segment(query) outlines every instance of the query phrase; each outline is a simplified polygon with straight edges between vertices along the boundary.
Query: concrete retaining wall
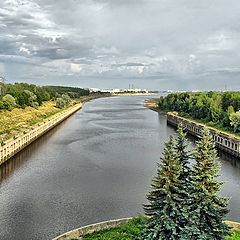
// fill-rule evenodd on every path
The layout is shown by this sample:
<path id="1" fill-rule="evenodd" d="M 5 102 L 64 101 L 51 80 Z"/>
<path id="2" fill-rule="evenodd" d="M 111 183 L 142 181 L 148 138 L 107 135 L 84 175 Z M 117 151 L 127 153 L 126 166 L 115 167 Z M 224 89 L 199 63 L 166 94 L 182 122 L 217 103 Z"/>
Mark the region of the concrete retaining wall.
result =
<path id="1" fill-rule="evenodd" d="M 240 223 L 231 221 L 225 221 L 226 224 L 234 230 L 238 230 L 239 232 L 240 228 Z"/>
<path id="2" fill-rule="evenodd" d="M 90 225 L 73 230 L 63 234 L 53 239 L 54 240 L 66 240 L 77 239 L 82 240 L 84 235 L 88 234 L 102 230 L 114 228 L 120 225 L 128 222 L 131 218 L 123 218 L 125 219 L 112 220 L 99 223 Z"/>
<path id="3" fill-rule="evenodd" d="M 82 107 L 82 103 L 75 105 L 60 113 L 56 114 L 49 118 L 44 121 L 43 123 L 33 126 L 31 130 L 28 131 L 14 139 L 6 141 L 3 146 L 0 146 L 0 165 L 6 161 L 20 151 L 30 144 L 42 135 L 54 127 L 67 118 Z"/>
<path id="4" fill-rule="evenodd" d="M 233 136 L 231 136 L 223 132 L 219 131 L 216 130 L 210 127 L 208 127 L 209 130 L 212 135 L 213 139 L 215 142 L 217 147 L 222 150 L 236 157 L 240 157 L 240 139 Z M 193 135 L 198 137 L 201 136 L 201 133 L 205 125 L 198 123 L 192 121 L 182 117 L 176 115 L 172 113 L 167 113 L 167 122 L 171 124 L 172 125 L 176 126 L 181 122 L 185 128 L 187 132 L 188 132 Z"/>

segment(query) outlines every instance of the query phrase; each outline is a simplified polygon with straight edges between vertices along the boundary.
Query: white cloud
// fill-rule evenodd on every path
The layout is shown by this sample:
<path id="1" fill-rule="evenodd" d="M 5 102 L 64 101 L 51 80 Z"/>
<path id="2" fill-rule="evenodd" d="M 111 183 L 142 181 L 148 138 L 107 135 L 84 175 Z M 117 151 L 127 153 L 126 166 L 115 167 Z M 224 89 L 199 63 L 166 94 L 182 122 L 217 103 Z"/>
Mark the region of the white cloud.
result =
<path id="1" fill-rule="evenodd" d="M 82 68 L 83 67 L 79 64 L 74 63 L 70 63 L 70 68 L 73 73 L 77 73 L 81 72 Z"/>
<path id="2" fill-rule="evenodd" d="M 110 86 L 120 84 L 120 80 L 115 84 L 112 79 L 133 78 L 154 79 L 146 82 L 150 85 L 158 87 L 157 79 L 171 79 L 177 87 L 180 84 L 186 85 L 190 83 L 188 80 L 183 84 L 180 79 L 190 79 L 194 75 L 203 76 L 203 73 L 218 73 L 213 69 L 237 69 L 240 61 L 240 32 L 237 25 L 240 20 L 240 5 L 234 0 L 218 0 L 218 4 L 210 4 L 208 0 L 197 1 L 175 0 L 164 0 L 154 1 L 142 0 L 136 1 L 84 0 L 80 1 L 70 0 L 1 0 L 0 5 L 0 62 L 2 62 L 8 75 L 18 77 L 26 72 L 31 76 L 43 76 L 51 81 L 69 76 L 93 79 L 92 85 L 99 84 L 103 81 L 107 82 Z M 16 73 L 12 69 L 17 63 L 20 70 Z M 223 77 L 219 75 L 216 79 Z"/>

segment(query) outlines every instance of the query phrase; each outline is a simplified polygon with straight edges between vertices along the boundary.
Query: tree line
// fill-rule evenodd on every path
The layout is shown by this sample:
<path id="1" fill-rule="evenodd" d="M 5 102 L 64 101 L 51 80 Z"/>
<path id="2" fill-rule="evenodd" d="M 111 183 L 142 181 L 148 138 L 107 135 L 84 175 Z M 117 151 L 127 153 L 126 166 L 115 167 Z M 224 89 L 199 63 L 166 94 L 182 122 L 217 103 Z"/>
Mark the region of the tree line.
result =
<path id="1" fill-rule="evenodd" d="M 32 84 L 22 83 L 8 84 L 0 83 L 0 109 L 5 109 L 10 110 L 15 107 L 19 107 L 23 108 L 27 106 L 36 107 L 40 106 L 45 101 L 52 100 L 56 100 L 56 107 L 62 108 L 69 104 L 71 98 L 78 98 L 82 96 L 86 96 L 90 95 L 89 90 L 73 87 L 55 86 L 39 86 Z"/>
<path id="2" fill-rule="evenodd" d="M 228 203 L 228 199 L 219 195 L 222 183 L 217 181 L 220 167 L 217 161 L 217 154 L 213 140 L 207 129 L 203 130 L 201 139 L 197 142 L 196 147 L 193 151 L 188 152 L 188 143 L 186 139 L 186 134 L 183 130 L 183 126 L 179 125 L 176 139 L 171 138 L 166 144 L 161 160 L 158 165 L 156 177 L 153 178 L 150 192 L 147 196 L 149 203 L 144 206 L 146 215 L 150 217 L 143 228 L 142 239 L 147 240 L 211 240 L 224 240 L 229 234 L 229 227 L 223 222 L 228 211 L 227 207 Z"/>
<path id="3" fill-rule="evenodd" d="M 170 94 L 165 97 L 160 97 L 158 105 L 161 110 L 168 111 L 176 111 L 180 113 L 180 115 L 193 118 L 198 119 L 210 125 L 215 127 L 224 128 L 228 130 L 237 132 L 240 131 L 240 92 L 205 92 L 193 93 L 185 92 L 183 93 L 174 93 Z"/>

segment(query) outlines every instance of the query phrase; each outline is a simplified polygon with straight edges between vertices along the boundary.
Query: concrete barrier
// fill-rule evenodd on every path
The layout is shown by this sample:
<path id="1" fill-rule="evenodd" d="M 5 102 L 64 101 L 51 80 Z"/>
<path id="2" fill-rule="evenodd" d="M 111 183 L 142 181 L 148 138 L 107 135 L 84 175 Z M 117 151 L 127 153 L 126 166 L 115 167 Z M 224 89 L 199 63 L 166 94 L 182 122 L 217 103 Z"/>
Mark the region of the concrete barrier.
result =
<path id="1" fill-rule="evenodd" d="M 200 137 L 202 133 L 203 128 L 206 127 L 208 128 L 212 136 L 215 143 L 216 143 L 216 147 L 236 157 L 240 157 L 240 138 L 238 138 L 234 136 L 213 128 L 205 125 L 188 119 L 177 115 L 172 113 L 167 113 L 167 122 L 172 125 L 176 126 L 180 123 L 182 123 L 185 128 L 186 131 L 192 135 L 198 137 Z"/>
<path id="2" fill-rule="evenodd" d="M 82 103 L 73 106 L 62 112 L 56 114 L 51 117 L 50 117 L 40 124 L 34 125 L 31 130 L 28 131 L 18 136 L 14 139 L 6 141 L 1 147 L 0 145 L 0 165 L 7 161 L 9 159 L 34 141 L 48 131 L 63 121 L 82 107 Z"/>
<path id="3" fill-rule="evenodd" d="M 226 224 L 234 230 L 240 230 L 240 223 L 231 221 L 225 221 Z"/>
<path id="4" fill-rule="evenodd" d="M 75 239 L 73 240 L 79 239 L 77 240 L 82 240 L 84 235 L 99 231 L 113 228 L 118 227 L 118 226 L 128 222 L 131 218 L 124 218 L 122 219 L 112 220 L 98 223 L 90 225 L 73 230 L 63 234 L 53 239 L 54 240 L 68 240 Z"/>

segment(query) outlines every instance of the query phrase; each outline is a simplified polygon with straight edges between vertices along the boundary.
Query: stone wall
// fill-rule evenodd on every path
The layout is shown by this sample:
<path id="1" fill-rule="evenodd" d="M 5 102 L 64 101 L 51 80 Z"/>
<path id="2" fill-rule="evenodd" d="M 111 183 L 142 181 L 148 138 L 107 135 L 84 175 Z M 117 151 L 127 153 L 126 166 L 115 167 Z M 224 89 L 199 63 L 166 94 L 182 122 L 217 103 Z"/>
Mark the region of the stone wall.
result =
<path id="1" fill-rule="evenodd" d="M 229 153 L 230 154 L 237 157 L 240 157 L 240 138 L 235 137 L 220 131 L 214 129 L 210 127 L 208 127 L 216 144 L 217 147 L 222 150 Z M 186 131 L 195 136 L 199 137 L 201 134 L 202 130 L 205 126 L 205 125 L 198 123 L 176 115 L 172 113 L 167 113 L 167 122 L 175 126 L 177 126 L 180 122 L 183 123 L 184 127 L 185 127 Z"/>
<path id="2" fill-rule="evenodd" d="M 123 218 L 125 219 L 112 220 L 99 223 L 90 225 L 73 230 L 63 234 L 53 239 L 54 240 L 66 240 L 77 239 L 82 240 L 84 235 L 88 234 L 102 230 L 113 228 L 114 228 L 120 225 L 128 222 L 131 218 Z"/>
<path id="3" fill-rule="evenodd" d="M 46 120 L 40 124 L 36 125 L 33 126 L 32 129 L 18 136 L 14 139 L 6 141 L 3 146 L 0 146 L 0 165 L 16 154 L 38 138 L 45 133 L 54 127 L 67 118 L 82 107 L 82 103 L 75 105 L 60 113 L 54 115 Z"/>

